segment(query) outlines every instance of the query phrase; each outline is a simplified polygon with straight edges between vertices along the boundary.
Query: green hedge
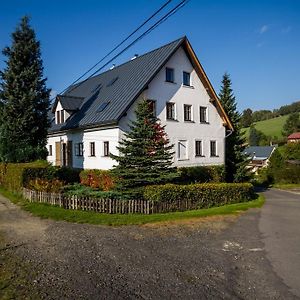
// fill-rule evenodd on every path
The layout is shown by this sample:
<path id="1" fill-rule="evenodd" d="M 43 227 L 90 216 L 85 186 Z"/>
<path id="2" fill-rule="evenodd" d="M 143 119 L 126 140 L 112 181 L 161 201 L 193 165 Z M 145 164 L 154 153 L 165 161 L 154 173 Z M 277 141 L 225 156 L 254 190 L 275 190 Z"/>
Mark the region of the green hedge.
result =
<path id="1" fill-rule="evenodd" d="M 23 176 L 24 170 L 28 169 L 28 168 L 32 169 L 39 168 L 45 168 L 50 165 L 45 161 L 35 161 L 37 162 L 27 163 L 0 163 L 0 185 L 7 189 L 11 191 L 18 191 L 22 188 L 23 184 Z"/>
<path id="2" fill-rule="evenodd" d="M 178 168 L 179 177 L 177 178 L 175 183 L 179 183 L 177 184 L 184 183 L 186 184 L 191 183 L 200 183 L 213 182 L 217 183 L 226 181 L 225 180 L 225 169 L 223 165 L 218 165 L 214 166 L 204 166 L 186 167 Z"/>
<path id="3" fill-rule="evenodd" d="M 67 184 L 78 183 L 80 179 L 79 180 L 79 175 L 81 171 L 81 169 L 77 169 L 65 167 L 56 167 L 49 165 L 43 167 L 29 168 L 24 169 L 23 176 L 23 186 L 27 186 L 30 181 L 36 179 L 50 180 L 49 181 L 56 179 L 61 181 Z"/>
<path id="4" fill-rule="evenodd" d="M 163 202 L 191 201 L 197 209 L 236 203 L 250 201 L 254 195 L 253 186 L 249 183 L 221 183 L 217 184 L 209 183 L 202 184 L 180 185 L 170 184 L 155 186 L 149 186 L 145 188 L 144 198 L 148 200 Z"/>
<path id="5" fill-rule="evenodd" d="M 30 181 L 35 179 L 52 180 L 57 179 L 66 183 L 72 183 L 79 182 L 79 174 L 81 170 L 63 167 L 64 168 L 54 167 L 45 161 L 37 161 L 30 163 L 0 163 L 0 185 L 7 189 L 11 191 L 20 191 L 23 186 L 27 186 Z"/>

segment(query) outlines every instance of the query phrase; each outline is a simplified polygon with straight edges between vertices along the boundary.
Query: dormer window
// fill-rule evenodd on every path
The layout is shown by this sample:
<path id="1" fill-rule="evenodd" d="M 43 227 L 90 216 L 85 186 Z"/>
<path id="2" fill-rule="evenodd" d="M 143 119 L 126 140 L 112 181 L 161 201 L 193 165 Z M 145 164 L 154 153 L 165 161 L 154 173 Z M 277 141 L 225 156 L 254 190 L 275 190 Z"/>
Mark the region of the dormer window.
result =
<path id="1" fill-rule="evenodd" d="M 60 111 L 56 111 L 56 124 L 60 124 L 65 122 L 65 111 L 63 110 L 58 110 Z"/>

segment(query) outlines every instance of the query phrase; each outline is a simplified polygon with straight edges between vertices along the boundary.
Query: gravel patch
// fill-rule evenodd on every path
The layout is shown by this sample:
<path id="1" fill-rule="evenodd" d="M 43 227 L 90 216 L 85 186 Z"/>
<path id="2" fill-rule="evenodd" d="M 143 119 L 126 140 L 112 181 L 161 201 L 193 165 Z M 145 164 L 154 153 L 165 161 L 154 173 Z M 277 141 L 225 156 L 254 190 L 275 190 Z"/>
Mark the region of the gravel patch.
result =
<path id="1" fill-rule="evenodd" d="M 31 281 L 41 299 L 296 299 L 272 269 L 265 252 L 258 228 L 259 210 L 253 209 L 239 216 L 218 216 L 185 221 L 158 223 L 140 226 L 111 227 L 42 220 L 22 211 L 0 195 L 0 230 L 4 234 L 6 251 L 10 251 L 28 265 L 35 271 Z"/>

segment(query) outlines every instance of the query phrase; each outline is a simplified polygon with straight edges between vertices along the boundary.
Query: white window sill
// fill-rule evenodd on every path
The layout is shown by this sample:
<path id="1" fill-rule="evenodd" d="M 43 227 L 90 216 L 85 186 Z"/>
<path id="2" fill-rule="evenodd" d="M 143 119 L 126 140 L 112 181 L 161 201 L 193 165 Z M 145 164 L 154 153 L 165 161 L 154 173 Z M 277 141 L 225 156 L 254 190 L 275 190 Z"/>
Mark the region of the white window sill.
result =
<path id="1" fill-rule="evenodd" d="M 188 158 L 179 158 L 176 160 L 181 161 L 188 161 L 190 159 Z"/>
<path id="2" fill-rule="evenodd" d="M 195 89 L 194 88 L 194 86 L 190 85 L 188 85 L 182 84 L 181 86 L 185 88 Z"/>

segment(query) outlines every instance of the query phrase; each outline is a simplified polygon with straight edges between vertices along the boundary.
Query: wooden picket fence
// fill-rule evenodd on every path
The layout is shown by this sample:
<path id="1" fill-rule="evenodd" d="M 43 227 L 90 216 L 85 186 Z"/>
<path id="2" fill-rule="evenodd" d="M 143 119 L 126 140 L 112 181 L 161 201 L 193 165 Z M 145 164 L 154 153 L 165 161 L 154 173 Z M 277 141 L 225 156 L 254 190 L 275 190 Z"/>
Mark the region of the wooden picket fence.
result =
<path id="1" fill-rule="evenodd" d="M 23 197 L 31 202 L 47 203 L 52 205 L 56 205 L 66 209 L 71 209 L 89 211 L 112 214 L 129 214 L 136 213 L 145 214 L 162 213 L 176 211 L 183 211 L 192 209 L 196 209 L 195 204 L 190 201 L 171 201 L 157 202 L 146 200 L 122 200 L 108 199 L 84 197 L 80 197 L 75 195 L 71 196 L 67 196 L 59 193 L 51 193 L 36 191 L 24 188 L 23 189 Z"/>

